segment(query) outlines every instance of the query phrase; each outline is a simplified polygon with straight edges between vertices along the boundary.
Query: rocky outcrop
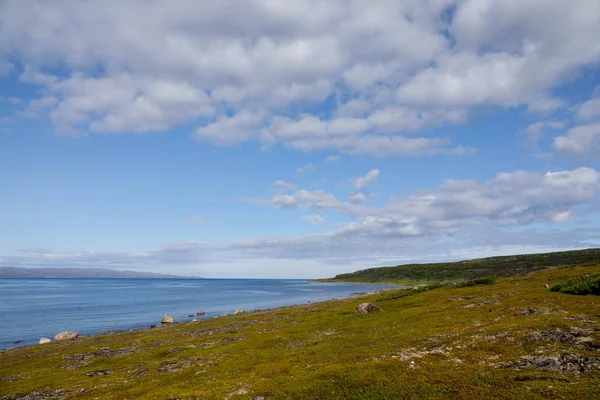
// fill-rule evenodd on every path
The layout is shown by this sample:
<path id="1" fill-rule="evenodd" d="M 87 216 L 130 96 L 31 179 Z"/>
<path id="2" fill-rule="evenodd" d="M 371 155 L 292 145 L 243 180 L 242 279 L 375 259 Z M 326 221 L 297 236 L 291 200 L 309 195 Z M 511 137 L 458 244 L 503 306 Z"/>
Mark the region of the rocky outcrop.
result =
<path id="1" fill-rule="evenodd" d="M 43 344 L 50 343 L 53 341 L 51 339 L 43 337 L 44 338 L 40 338 L 39 343 L 39 344 Z"/>
<path id="2" fill-rule="evenodd" d="M 502 365 L 501 368 L 516 369 L 532 369 L 550 372 L 559 372 L 563 373 L 572 372 L 599 371 L 600 367 L 600 357 L 589 357 L 570 354 L 563 354 L 555 357 L 541 356 L 535 356 L 531 355 L 524 358 L 520 361 Z"/>
<path id="3" fill-rule="evenodd" d="M 206 315 L 205 314 L 205 312 L 203 311 L 199 311 L 195 314 L 198 316 Z"/>
<path id="4" fill-rule="evenodd" d="M 366 314 L 370 313 L 374 311 L 381 311 L 381 308 L 371 303 L 362 303 L 358 305 L 356 309 L 356 313 L 361 314 Z"/>
<path id="5" fill-rule="evenodd" d="M 238 315 L 244 313 L 245 311 L 241 309 L 236 309 L 234 313 L 236 315 Z"/>
<path id="6" fill-rule="evenodd" d="M 538 310 L 534 308 L 526 307 L 528 308 L 523 309 L 521 313 L 523 315 L 525 315 L 539 313 L 539 310 Z"/>
<path id="7" fill-rule="evenodd" d="M 170 324 L 174 322 L 173 318 L 167 315 L 165 315 L 161 320 L 161 324 Z"/>
<path id="8" fill-rule="evenodd" d="M 65 331 L 58 334 L 54 337 L 54 340 L 59 341 L 64 341 L 76 339 L 79 335 L 79 334 L 80 333 L 76 332 Z"/>

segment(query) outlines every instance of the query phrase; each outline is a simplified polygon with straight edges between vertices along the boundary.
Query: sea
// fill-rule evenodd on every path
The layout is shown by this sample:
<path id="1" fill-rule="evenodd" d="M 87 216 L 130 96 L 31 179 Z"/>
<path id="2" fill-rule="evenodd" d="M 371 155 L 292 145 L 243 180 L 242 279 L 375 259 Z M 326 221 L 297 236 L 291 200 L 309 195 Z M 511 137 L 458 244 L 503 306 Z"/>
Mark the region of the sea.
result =
<path id="1" fill-rule="evenodd" d="M 18 279 L 0 279 L 0 349 L 39 343 L 41 337 L 53 338 L 57 333 L 64 331 L 76 331 L 83 335 L 142 328 L 158 324 L 165 314 L 174 318 L 175 322 L 182 322 L 194 319 L 205 319 L 232 313 L 237 309 L 248 311 L 321 301 L 389 288 L 383 285 L 344 283 L 323 283 L 304 280 L 239 279 Z M 196 311 L 205 311 L 205 316 L 196 316 Z"/>

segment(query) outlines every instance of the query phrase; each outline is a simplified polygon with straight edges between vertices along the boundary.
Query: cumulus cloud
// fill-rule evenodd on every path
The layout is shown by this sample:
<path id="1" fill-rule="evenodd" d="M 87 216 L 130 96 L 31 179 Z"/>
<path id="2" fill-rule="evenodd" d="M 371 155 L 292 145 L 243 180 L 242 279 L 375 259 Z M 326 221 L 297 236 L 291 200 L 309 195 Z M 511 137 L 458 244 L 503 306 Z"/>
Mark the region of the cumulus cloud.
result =
<path id="1" fill-rule="evenodd" d="M 585 122 L 600 117 L 600 85 L 594 89 L 592 98 L 585 102 L 579 106 L 576 112 L 576 118 L 578 121 Z"/>
<path id="2" fill-rule="evenodd" d="M 556 121 L 545 120 L 533 123 L 528 126 L 521 132 L 525 136 L 526 145 L 532 147 L 536 147 L 538 142 L 543 136 L 545 131 L 552 129 L 553 130 L 560 129 L 564 127 L 564 122 Z"/>
<path id="3" fill-rule="evenodd" d="M 420 191 L 404 196 L 391 196 L 385 205 L 378 207 L 368 207 L 362 204 L 366 198 L 362 192 L 356 192 L 349 197 L 349 202 L 340 201 L 334 195 L 321 190 L 310 191 L 300 190 L 292 194 L 280 195 L 270 199 L 254 200 L 255 204 L 285 209 L 331 210 L 351 217 L 355 220 L 339 232 L 367 233 L 372 236 L 395 231 L 401 236 L 406 236 L 454 233 L 462 229 L 484 226 L 510 226 L 525 225 L 535 222 L 566 222 L 587 211 L 585 207 L 596 202 L 600 188 L 600 171 L 583 167 L 578 169 L 543 173 L 520 171 L 509 173 L 500 173 L 493 179 L 482 183 L 469 180 L 447 180 L 434 191 Z M 363 189 L 379 175 L 372 170 L 363 177 L 355 180 L 356 187 Z"/>
<path id="4" fill-rule="evenodd" d="M 600 172 L 590 168 L 577 169 L 542 173 L 521 171 L 499 174 L 489 181 L 447 180 L 433 191 L 421 191 L 389 198 L 387 204 L 377 207 L 369 207 L 341 202 L 332 195 L 320 190 L 313 191 L 299 190 L 292 194 L 276 196 L 256 204 L 287 209 L 327 210 L 343 214 L 353 220 L 332 231 L 301 236 L 286 236 L 256 237 L 219 243 L 194 241 L 170 243 L 158 249 L 138 253 L 81 251 L 77 252 L 57 252 L 45 249 L 32 249 L 13 255 L 0 255 L 6 264 L 25 266 L 32 265 L 89 266 L 119 268 L 159 268 L 170 265 L 188 266 L 198 273 L 205 266 L 211 266 L 213 276 L 219 276 L 219 263 L 237 260 L 304 260 L 322 265 L 339 265 L 345 268 L 355 263 L 376 265 L 413 261 L 434 261 L 495 254 L 589 247 L 600 244 L 600 229 L 584 229 L 536 228 L 537 223 L 560 224 L 593 212 L 600 192 Z M 319 214 L 303 216 L 304 220 L 314 223 L 323 222 Z"/>
<path id="5" fill-rule="evenodd" d="M 341 159 L 342 158 L 338 155 L 333 155 L 335 156 L 330 156 L 326 157 L 325 162 L 329 164 L 333 164 L 338 163 Z"/>
<path id="6" fill-rule="evenodd" d="M 297 174 L 301 174 L 313 172 L 317 169 L 316 168 L 312 163 L 310 163 L 296 169 L 296 172 Z"/>
<path id="7" fill-rule="evenodd" d="M 325 219 L 319 215 L 317 214 L 313 214 L 311 215 L 306 215 L 302 217 L 303 220 L 310 223 L 315 224 L 324 223 L 325 221 Z"/>
<path id="8" fill-rule="evenodd" d="M 0 16 L 0 64 L 7 66 L 9 56 L 19 58 L 21 80 L 40 88 L 40 98 L 53 97 L 57 102 L 37 111 L 50 119 L 58 133 L 114 133 L 164 131 L 177 126 L 193 126 L 195 138 L 226 146 L 256 140 L 264 147 L 278 144 L 302 151 L 322 150 L 378 156 L 451 154 L 460 155 L 474 151 L 467 146 L 451 143 L 447 138 L 420 136 L 422 128 L 467 122 L 470 110 L 479 106 L 517 107 L 524 105 L 533 111 L 553 110 L 565 103 L 552 92 L 581 67 L 599 62 L 600 51 L 594 38 L 600 37 L 600 5 L 594 0 L 524 2 L 516 0 L 491 1 L 381 0 L 369 3 L 341 0 L 326 3 L 310 0 L 291 5 L 264 0 L 207 2 L 200 7 L 192 0 L 180 0 L 176 7 L 162 2 L 132 1 L 64 1 L 52 4 L 42 0 L 25 0 L 3 4 Z M 593 100 L 578 111 L 582 120 L 596 114 Z M 327 117 L 316 111 L 329 99 L 337 99 Z"/>
<path id="9" fill-rule="evenodd" d="M 568 130 L 566 136 L 559 136 L 554 139 L 553 146 L 555 152 L 579 158 L 600 159 L 600 123 L 594 123 L 596 124 L 583 125 L 577 126 Z"/>
<path id="10" fill-rule="evenodd" d="M 354 192 L 349 195 L 348 198 L 349 201 L 354 204 L 361 204 L 366 202 L 367 198 L 365 194 L 361 192 Z"/>
<path id="11" fill-rule="evenodd" d="M 276 188 L 275 192 L 278 193 L 284 193 L 292 191 L 297 189 L 297 186 L 293 184 L 286 182 L 282 180 L 278 180 L 275 182 Z"/>
<path id="12" fill-rule="evenodd" d="M 367 172 L 365 176 L 360 177 L 353 180 L 354 187 L 355 191 L 360 191 L 364 190 L 367 186 L 371 185 L 376 180 L 379 175 L 379 170 L 377 169 L 373 169 L 368 172 Z"/>

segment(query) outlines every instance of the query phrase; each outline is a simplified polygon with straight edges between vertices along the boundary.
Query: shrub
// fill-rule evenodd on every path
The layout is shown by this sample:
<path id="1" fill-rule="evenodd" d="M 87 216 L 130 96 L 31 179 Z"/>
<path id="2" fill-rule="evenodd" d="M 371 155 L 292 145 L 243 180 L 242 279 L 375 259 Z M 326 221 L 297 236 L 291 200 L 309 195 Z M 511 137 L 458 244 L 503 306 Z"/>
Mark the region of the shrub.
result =
<path id="1" fill-rule="evenodd" d="M 496 283 L 496 278 L 492 276 L 487 276 L 489 277 L 484 277 L 471 280 L 462 283 L 462 284 L 458 285 L 458 287 L 469 287 L 479 285 L 490 285 Z"/>
<path id="2" fill-rule="evenodd" d="M 593 275 L 585 275 L 571 279 L 553 286 L 550 290 L 554 292 L 558 292 L 577 295 L 586 295 L 590 294 L 595 295 L 600 295 L 600 274 L 595 274 Z"/>

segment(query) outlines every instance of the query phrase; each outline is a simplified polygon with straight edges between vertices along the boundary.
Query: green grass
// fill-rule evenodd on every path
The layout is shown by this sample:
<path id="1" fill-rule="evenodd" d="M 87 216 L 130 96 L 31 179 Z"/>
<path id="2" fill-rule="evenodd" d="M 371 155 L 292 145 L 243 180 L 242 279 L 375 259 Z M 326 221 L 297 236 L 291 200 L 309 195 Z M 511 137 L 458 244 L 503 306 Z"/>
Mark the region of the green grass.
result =
<path id="1" fill-rule="evenodd" d="M 593 275 L 586 275 L 578 277 L 571 279 L 553 286 L 550 290 L 555 292 L 559 292 L 577 295 L 586 295 L 590 294 L 595 295 L 600 295 L 600 274 Z"/>
<path id="2" fill-rule="evenodd" d="M 138 331 L 83 337 L 72 342 L 37 345 L 0 352 L 0 398 L 36 391 L 69 390 L 69 399 L 251 399 L 261 396 L 266 399 L 536 399 L 550 398 L 587 399 L 600 398 L 600 372 L 565 373 L 499 368 L 528 356 L 571 354 L 600 358 L 600 350 L 583 344 L 600 341 L 600 303 L 596 296 L 575 296 L 551 291 L 546 288 L 585 274 L 600 274 L 600 263 L 593 265 L 551 269 L 523 275 L 496 279 L 496 284 L 459 287 L 433 286 L 416 290 L 394 290 L 366 296 L 243 314 Z M 569 330 L 575 327 L 581 329 L 587 341 L 530 340 L 531 333 L 557 329 Z M 358 303 L 378 300 L 382 311 L 364 315 L 353 313 Z M 113 370 L 109 375 L 87 376 L 88 371 Z"/>
<path id="3" fill-rule="evenodd" d="M 568 266 L 587 265 L 600 263 L 600 249 L 581 250 L 549 253 L 493 257 L 455 262 L 424 264 L 412 264 L 389 267 L 372 268 L 351 273 L 341 274 L 333 278 L 320 280 L 332 282 L 338 281 L 374 283 L 390 283 L 404 285 L 414 285 L 451 282 L 460 282 L 485 277 L 505 277 L 560 267 Z"/>

